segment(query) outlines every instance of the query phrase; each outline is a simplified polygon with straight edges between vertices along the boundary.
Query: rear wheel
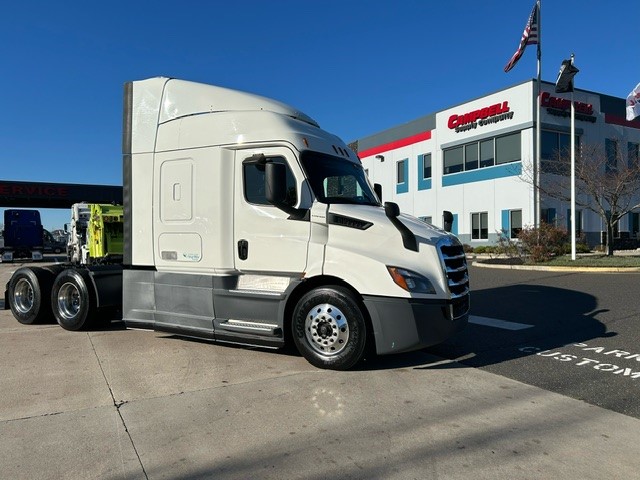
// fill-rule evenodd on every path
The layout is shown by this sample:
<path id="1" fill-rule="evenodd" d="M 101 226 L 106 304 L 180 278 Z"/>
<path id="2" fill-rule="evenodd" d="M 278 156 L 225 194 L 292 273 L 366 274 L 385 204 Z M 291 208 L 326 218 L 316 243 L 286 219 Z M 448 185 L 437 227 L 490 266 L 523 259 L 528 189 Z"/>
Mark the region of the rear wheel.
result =
<path id="1" fill-rule="evenodd" d="M 15 318 L 22 324 L 31 324 L 40 323 L 50 317 L 51 311 L 48 299 L 51 291 L 53 280 L 53 274 L 49 271 L 34 267 L 24 267 L 17 270 L 12 276 L 8 285 L 8 291 L 10 307 Z"/>
<path id="2" fill-rule="evenodd" d="M 318 288 L 309 292 L 302 297 L 296 306 L 292 323 L 292 331 L 295 344 L 301 354 L 313 365 L 320 368 L 340 370 L 347 370 L 363 359 L 366 345 L 366 326 L 361 305 L 350 291 L 345 288 L 336 286 Z"/>
<path id="3" fill-rule="evenodd" d="M 52 291 L 51 300 L 51 306 L 55 317 L 59 325 L 65 329 L 74 331 L 84 329 L 89 327 L 94 319 L 96 302 L 94 292 L 89 288 L 90 282 L 87 272 L 71 269 L 67 269 L 60 273 L 55 280 Z"/>

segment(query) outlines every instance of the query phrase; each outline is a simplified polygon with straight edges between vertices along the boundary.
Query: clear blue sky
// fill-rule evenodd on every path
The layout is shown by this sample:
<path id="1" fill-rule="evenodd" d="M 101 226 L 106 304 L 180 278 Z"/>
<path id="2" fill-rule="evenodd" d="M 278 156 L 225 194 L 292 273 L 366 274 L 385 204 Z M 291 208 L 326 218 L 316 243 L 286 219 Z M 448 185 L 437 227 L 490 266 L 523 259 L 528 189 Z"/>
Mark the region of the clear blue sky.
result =
<path id="1" fill-rule="evenodd" d="M 120 185 L 121 177 L 122 86 L 126 81 L 157 76 L 169 76 L 241 89 L 277 99 L 303 110 L 329 131 L 349 142 L 536 76 L 535 46 L 529 46 L 520 62 L 506 75 L 502 69 L 516 49 L 534 0 L 456 1 L 400 0 L 328 0 L 158 1 L 59 2 L 22 0 L 3 3 L 0 21 L 2 115 L 0 119 L 0 179 Z M 542 79 L 554 82 L 561 62 L 573 52 L 580 72 L 575 80 L 576 87 L 624 98 L 640 80 L 638 0 L 603 1 L 587 0 L 542 0 Z M 45 228 L 59 228 L 68 219 L 67 211 L 42 210 Z"/>

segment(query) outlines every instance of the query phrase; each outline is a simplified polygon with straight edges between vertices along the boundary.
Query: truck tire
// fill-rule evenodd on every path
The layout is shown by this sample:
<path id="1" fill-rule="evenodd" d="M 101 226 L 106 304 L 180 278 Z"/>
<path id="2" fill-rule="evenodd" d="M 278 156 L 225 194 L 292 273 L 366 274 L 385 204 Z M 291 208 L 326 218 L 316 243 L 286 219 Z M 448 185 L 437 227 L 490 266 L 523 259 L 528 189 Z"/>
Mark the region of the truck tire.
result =
<path id="1" fill-rule="evenodd" d="M 59 325 L 67 330 L 75 331 L 89 328 L 95 316 L 96 304 L 95 294 L 91 286 L 88 272 L 83 270 L 69 269 L 65 269 L 57 276 L 53 285 L 51 297 L 51 306 L 54 315 Z"/>
<path id="2" fill-rule="evenodd" d="M 319 368 L 338 370 L 347 370 L 355 365 L 364 358 L 367 339 L 366 324 L 363 314 L 363 308 L 348 289 L 336 286 L 316 288 L 310 291 L 301 298 L 295 308 L 292 323 L 292 331 L 294 342 L 299 352 L 313 365 Z"/>
<path id="3" fill-rule="evenodd" d="M 51 313 L 50 304 L 48 300 L 51 292 L 54 276 L 53 272 L 36 267 L 22 267 L 13 274 L 8 285 L 8 298 L 11 310 L 15 318 L 22 324 L 32 324 L 41 323 L 46 320 L 51 318 Z"/>

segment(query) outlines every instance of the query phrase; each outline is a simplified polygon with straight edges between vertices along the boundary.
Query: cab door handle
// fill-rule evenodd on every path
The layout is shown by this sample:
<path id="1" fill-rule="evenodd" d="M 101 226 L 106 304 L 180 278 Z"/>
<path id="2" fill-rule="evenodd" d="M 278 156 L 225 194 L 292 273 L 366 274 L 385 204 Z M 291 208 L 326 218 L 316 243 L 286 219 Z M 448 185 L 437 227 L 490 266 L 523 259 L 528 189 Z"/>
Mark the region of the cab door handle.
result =
<path id="1" fill-rule="evenodd" d="M 238 241 L 238 256 L 240 260 L 246 260 L 248 257 L 248 241 L 243 239 Z"/>

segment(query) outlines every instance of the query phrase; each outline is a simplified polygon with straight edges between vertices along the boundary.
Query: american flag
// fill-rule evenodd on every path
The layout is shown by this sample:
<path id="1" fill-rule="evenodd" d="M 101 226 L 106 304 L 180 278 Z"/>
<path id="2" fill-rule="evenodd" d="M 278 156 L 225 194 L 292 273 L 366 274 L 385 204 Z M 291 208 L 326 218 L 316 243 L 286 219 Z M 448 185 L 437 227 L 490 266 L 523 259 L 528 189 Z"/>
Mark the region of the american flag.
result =
<path id="1" fill-rule="evenodd" d="M 504 69 L 505 72 L 509 72 L 515 65 L 522 56 L 527 45 L 534 44 L 538 44 L 538 25 L 539 9 L 538 2 L 536 2 L 526 25 L 518 48 L 507 64 Z"/>

